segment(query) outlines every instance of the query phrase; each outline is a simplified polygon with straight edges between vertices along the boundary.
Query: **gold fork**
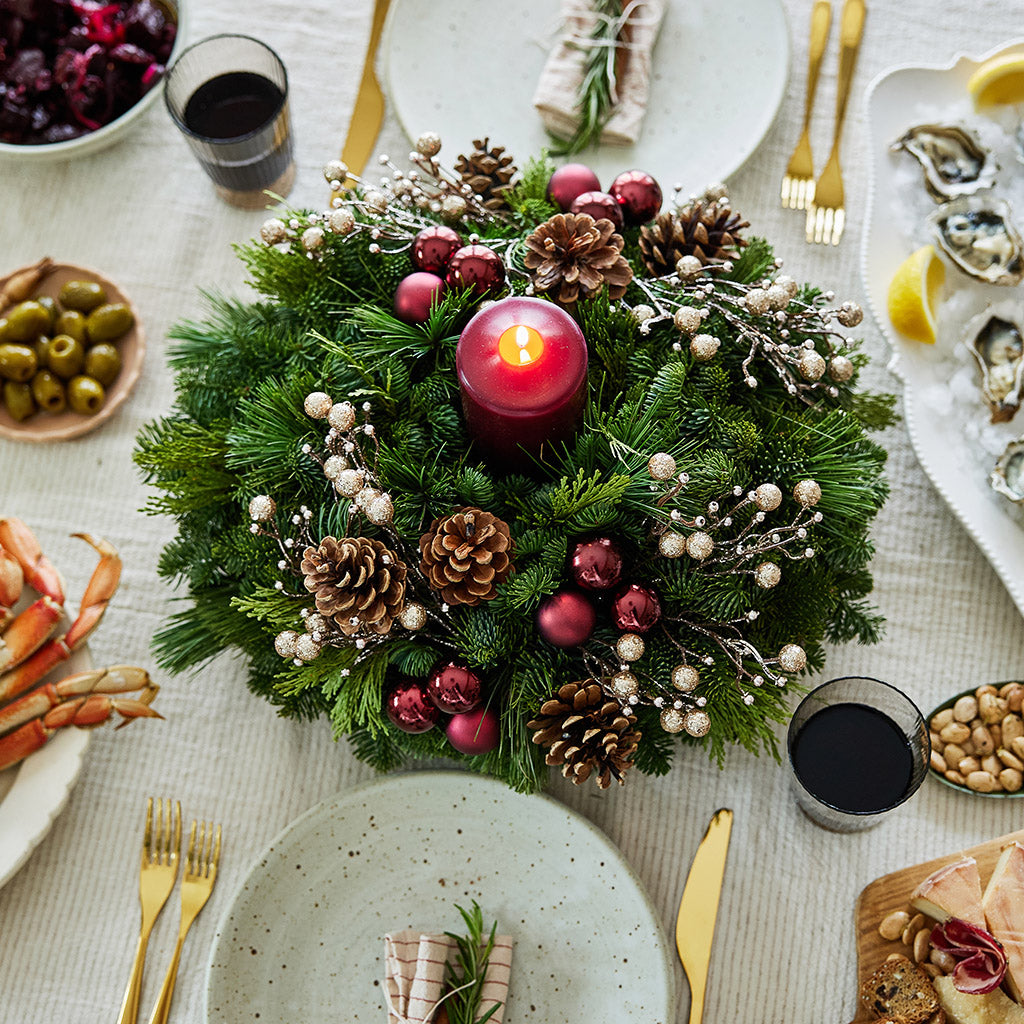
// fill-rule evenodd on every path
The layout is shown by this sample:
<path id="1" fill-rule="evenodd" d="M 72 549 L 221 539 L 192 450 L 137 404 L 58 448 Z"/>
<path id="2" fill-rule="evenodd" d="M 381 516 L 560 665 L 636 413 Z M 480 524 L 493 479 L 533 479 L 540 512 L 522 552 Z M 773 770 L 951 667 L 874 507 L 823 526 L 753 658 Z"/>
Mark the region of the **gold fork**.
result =
<path id="1" fill-rule="evenodd" d="M 194 920 L 210 897 L 216 878 L 221 846 L 221 827 L 217 824 L 215 833 L 213 824 L 204 822 L 201 826 L 193 819 L 191 826 L 190 836 L 181 888 L 181 918 L 178 936 L 172 959 L 151 1017 L 149 1024 L 167 1024 L 184 940 Z"/>
<path id="2" fill-rule="evenodd" d="M 839 156 L 839 147 L 850 89 L 863 30 L 866 11 L 864 0 L 846 0 L 841 17 L 839 67 L 837 85 L 836 118 L 832 149 L 827 163 L 816 184 L 814 198 L 808 207 L 805 228 L 805 238 L 808 243 L 839 245 L 845 225 L 845 200 Z"/>
<path id="3" fill-rule="evenodd" d="M 137 1021 L 142 974 L 150 932 L 173 887 L 177 873 L 181 836 L 181 815 L 180 802 L 175 801 L 172 808 L 171 800 L 157 800 L 154 822 L 154 799 L 148 798 L 141 861 L 139 887 L 141 910 L 141 928 L 134 961 L 118 1019 L 118 1024 L 133 1024 Z"/>
<path id="4" fill-rule="evenodd" d="M 817 0 L 812 10 L 806 97 L 802 132 L 791 156 L 782 180 L 780 197 L 782 207 L 804 210 L 814 198 L 814 169 L 809 130 L 822 58 L 827 44 L 831 21 L 831 5 L 829 0 Z"/>

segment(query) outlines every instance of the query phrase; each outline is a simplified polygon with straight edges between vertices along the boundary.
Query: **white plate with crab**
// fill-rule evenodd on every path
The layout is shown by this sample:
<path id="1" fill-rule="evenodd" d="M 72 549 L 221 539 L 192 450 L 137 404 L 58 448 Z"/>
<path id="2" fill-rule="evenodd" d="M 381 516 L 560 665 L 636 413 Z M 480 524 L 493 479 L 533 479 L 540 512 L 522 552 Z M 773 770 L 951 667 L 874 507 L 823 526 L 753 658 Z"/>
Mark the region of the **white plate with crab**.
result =
<path id="1" fill-rule="evenodd" d="M 866 98 L 870 153 L 870 188 L 861 256 L 861 277 L 876 321 L 887 338 L 893 356 L 889 367 L 904 381 L 904 416 L 911 442 L 920 464 L 942 497 L 985 554 L 1022 614 L 1024 610 L 1024 518 L 1013 504 L 990 489 L 987 478 L 996 458 L 992 446 L 1007 442 L 1024 430 L 1020 416 L 1015 423 L 991 427 L 978 389 L 977 407 L 963 400 L 958 390 L 976 379 L 962 352 L 954 352 L 956 321 L 943 325 L 944 304 L 940 309 L 939 338 L 935 346 L 908 340 L 894 331 L 887 314 L 888 286 L 897 268 L 913 250 L 930 239 L 912 236 L 901 176 L 908 164 L 918 176 L 921 170 L 904 154 L 890 154 L 890 145 L 916 123 L 960 123 L 965 117 L 982 122 L 971 110 L 966 83 L 979 65 L 997 54 L 1024 51 L 1024 40 L 1015 40 L 979 56 L 959 54 L 945 65 L 902 65 L 886 71 L 870 84 Z M 1019 289 L 973 284 L 956 270 L 947 267 L 945 302 L 976 301 L 985 304 L 1012 297 Z M 997 179 L 996 194 L 1005 195 L 1018 189 L 1011 176 L 1021 165 L 1010 157 Z M 1016 223 L 1021 224 L 1024 206 L 1014 201 Z M 995 116 L 1009 117 L 1005 110 Z"/>
<path id="2" fill-rule="evenodd" d="M 0 691 L 13 693 L 0 703 L 0 764 L 11 765 L 0 771 L 0 886 L 10 879 L 39 844 L 66 803 L 80 771 L 90 733 L 84 728 L 62 728 L 59 716 L 71 712 L 95 725 L 118 709 L 127 717 L 153 714 L 147 706 L 155 692 L 143 670 L 123 667 L 91 675 L 92 663 L 85 640 L 98 623 L 120 577 L 120 560 L 111 545 L 80 534 L 101 556 L 82 601 L 83 614 L 74 619 L 64 600 L 64 584 L 58 571 L 43 556 L 33 535 L 16 519 L 4 519 L 0 525 L 6 549 L 0 547 L 0 656 Z M 58 683 L 68 679 L 67 689 L 46 696 L 43 706 L 19 718 L 11 714 L 22 699 L 44 683 Z M 144 682 L 142 701 L 113 699 L 112 690 L 136 689 Z M 53 710 L 50 720 L 43 722 L 43 713 Z M 16 548 L 18 557 L 7 555 Z"/>

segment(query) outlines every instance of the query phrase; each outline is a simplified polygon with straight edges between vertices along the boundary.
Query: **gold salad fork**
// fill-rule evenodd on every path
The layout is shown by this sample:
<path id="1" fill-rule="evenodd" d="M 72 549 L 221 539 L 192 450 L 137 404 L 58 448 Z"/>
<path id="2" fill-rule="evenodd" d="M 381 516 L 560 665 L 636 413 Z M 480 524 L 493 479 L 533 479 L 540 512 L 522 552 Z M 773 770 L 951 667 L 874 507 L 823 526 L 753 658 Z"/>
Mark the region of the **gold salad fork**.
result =
<path id="1" fill-rule="evenodd" d="M 181 918 L 178 936 L 172 959 L 151 1017 L 149 1024 L 167 1024 L 184 940 L 194 920 L 210 897 L 216 878 L 221 846 L 221 826 L 204 822 L 201 826 L 193 819 L 191 826 L 190 836 L 181 888 Z"/>
<path id="2" fill-rule="evenodd" d="M 812 9 L 806 96 L 802 131 L 788 164 L 781 185 L 781 207 L 803 210 L 813 201 L 815 188 L 814 169 L 809 130 L 822 58 L 826 47 L 831 23 L 831 5 L 829 0 L 817 0 Z"/>
<path id="3" fill-rule="evenodd" d="M 816 184 L 813 202 L 808 206 L 804 237 L 808 243 L 839 245 L 844 229 L 846 213 L 844 191 L 839 156 L 839 147 L 850 89 L 863 30 L 866 10 L 864 0 L 846 0 L 841 16 L 839 69 L 837 83 L 836 117 L 832 149 L 827 163 Z"/>
<path id="4" fill-rule="evenodd" d="M 172 801 L 157 799 L 154 817 L 154 798 L 148 798 L 141 861 L 139 887 L 141 910 L 141 928 L 134 961 L 118 1019 L 118 1024 L 136 1024 L 144 963 L 150 932 L 173 887 L 177 873 L 181 834 L 181 810 L 179 801 Z"/>

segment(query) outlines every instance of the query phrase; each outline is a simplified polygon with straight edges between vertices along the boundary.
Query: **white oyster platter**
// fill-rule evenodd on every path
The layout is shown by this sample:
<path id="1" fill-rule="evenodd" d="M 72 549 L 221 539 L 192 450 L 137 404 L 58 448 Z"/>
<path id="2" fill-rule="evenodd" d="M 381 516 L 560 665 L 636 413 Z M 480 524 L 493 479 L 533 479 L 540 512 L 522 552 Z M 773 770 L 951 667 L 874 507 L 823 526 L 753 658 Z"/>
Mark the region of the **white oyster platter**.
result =
<path id="1" fill-rule="evenodd" d="M 938 327 L 936 345 L 922 344 L 899 335 L 887 316 L 888 285 L 900 264 L 916 249 L 934 240 L 925 220 L 938 205 L 926 191 L 922 167 L 905 152 L 892 152 L 889 147 L 913 126 L 927 124 L 962 125 L 975 134 L 985 149 L 991 149 L 999 165 L 994 189 L 979 194 L 1007 200 L 1018 231 L 1024 220 L 1024 158 L 1020 141 L 1021 108 L 994 108 L 990 116 L 974 111 L 967 89 L 968 80 L 980 64 L 999 53 L 1024 52 L 1024 39 L 977 56 L 958 55 L 947 65 L 903 65 L 887 71 L 871 82 L 866 99 L 870 153 L 870 188 L 862 251 L 862 279 L 875 318 L 893 352 L 890 367 L 903 381 L 905 422 L 917 457 L 935 487 L 987 557 L 1020 611 L 1024 615 L 1024 510 L 991 488 L 989 478 L 998 458 L 1009 443 L 1024 434 L 1024 411 L 1011 422 L 993 424 L 981 392 L 981 375 L 965 343 L 970 323 L 986 313 L 1014 307 L 1024 316 L 1023 288 L 978 283 L 946 260 L 946 283 L 937 313 Z"/>

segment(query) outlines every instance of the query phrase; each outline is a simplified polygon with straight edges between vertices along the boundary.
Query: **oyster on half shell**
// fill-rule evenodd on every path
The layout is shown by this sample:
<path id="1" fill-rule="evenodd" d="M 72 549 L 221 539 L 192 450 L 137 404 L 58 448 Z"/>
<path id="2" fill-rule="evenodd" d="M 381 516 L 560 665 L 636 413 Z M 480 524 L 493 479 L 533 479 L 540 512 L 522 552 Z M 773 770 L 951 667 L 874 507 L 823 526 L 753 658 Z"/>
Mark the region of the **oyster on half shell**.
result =
<path id="1" fill-rule="evenodd" d="M 974 134 L 965 128 L 956 125 L 922 124 L 911 128 L 890 147 L 894 151 L 905 151 L 915 158 L 923 168 L 926 188 L 933 199 L 940 202 L 988 188 L 994 184 L 998 166 L 992 154 L 983 148 Z"/>
<path id="2" fill-rule="evenodd" d="M 1007 422 L 1013 418 L 1021 404 L 1024 387 L 1024 320 L 1016 304 L 1007 302 L 992 307 L 970 321 L 966 327 L 966 344 L 978 364 L 982 374 L 982 393 L 990 409 L 992 422 Z"/>
<path id="3" fill-rule="evenodd" d="M 941 206 L 929 216 L 928 221 L 937 245 L 963 272 L 985 283 L 1001 285 L 1016 285 L 1024 276 L 1024 242 L 1011 220 L 1011 211 L 1008 203 L 991 196 L 963 196 Z"/>
<path id="4" fill-rule="evenodd" d="M 1010 442 L 996 463 L 990 476 L 990 484 L 994 490 L 1016 503 L 1024 505 L 1024 436 Z"/>

